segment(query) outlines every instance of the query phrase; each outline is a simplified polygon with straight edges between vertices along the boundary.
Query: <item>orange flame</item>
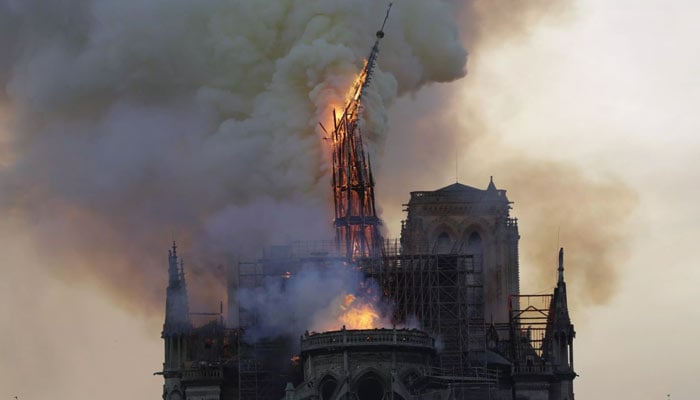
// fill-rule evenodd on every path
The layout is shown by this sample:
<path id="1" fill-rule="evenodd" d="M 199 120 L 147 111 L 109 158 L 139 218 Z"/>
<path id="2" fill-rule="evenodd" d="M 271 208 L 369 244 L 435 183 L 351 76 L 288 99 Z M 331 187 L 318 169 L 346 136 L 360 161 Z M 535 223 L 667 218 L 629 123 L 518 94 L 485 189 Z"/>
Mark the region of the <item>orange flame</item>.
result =
<path id="1" fill-rule="evenodd" d="M 341 307 L 342 313 L 339 318 L 339 322 L 348 329 L 373 329 L 379 327 L 381 320 L 379 313 L 374 308 L 372 304 L 358 302 L 356 297 L 350 293 L 345 296 L 344 304 Z"/>
<path id="2" fill-rule="evenodd" d="M 367 77 L 365 72 L 365 68 L 367 64 L 367 60 L 364 60 L 362 70 L 354 77 L 352 85 L 348 89 L 345 95 L 345 104 L 331 104 L 329 108 L 333 111 L 340 117 L 348 106 L 350 102 L 358 100 L 361 93 L 361 89 L 364 84 Z"/>
<path id="3" fill-rule="evenodd" d="M 348 88 L 344 99 L 337 99 L 337 98 L 329 102 L 323 109 L 321 126 L 333 128 L 333 115 L 340 119 L 352 101 L 357 101 L 361 93 L 361 89 L 367 77 L 365 70 L 367 64 L 367 60 L 365 60 L 361 71 L 354 77 L 352 85 Z M 331 137 L 325 138 L 335 141 L 331 134 Z M 344 104 L 339 103 L 344 100 Z"/>
<path id="4" fill-rule="evenodd" d="M 297 366 L 299 365 L 300 360 L 300 356 L 298 355 L 293 355 L 290 359 L 291 364 Z"/>
<path id="5" fill-rule="evenodd" d="M 347 95 L 347 99 L 358 100 L 361 93 L 361 89 L 364 84 L 368 74 L 365 73 L 365 69 L 367 65 L 368 60 L 364 60 L 363 66 L 361 71 L 358 75 L 354 80 L 353 84 Z"/>

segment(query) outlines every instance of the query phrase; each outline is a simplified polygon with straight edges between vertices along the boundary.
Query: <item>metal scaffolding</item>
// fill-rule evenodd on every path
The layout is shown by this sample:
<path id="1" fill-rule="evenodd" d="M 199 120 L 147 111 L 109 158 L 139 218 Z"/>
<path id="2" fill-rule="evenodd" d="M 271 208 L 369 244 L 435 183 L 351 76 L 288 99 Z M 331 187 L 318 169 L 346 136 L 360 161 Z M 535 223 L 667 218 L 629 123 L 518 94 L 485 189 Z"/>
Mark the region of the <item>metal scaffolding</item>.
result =
<path id="1" fill-rule="evenodd" d="M 275 370 L 270 367 L 275 364 L 271 360 L 280 361 L 275 359 L 279 353 L 279 344 L 271 341 L 257 341 L 252 343 L 241 343 L 238 366 L 239 370 L 238 382 L 239 388 L 239 400 L 276 400 L 280 398 L 282 389 L 284 385 L 284 381 L 280 381 L 279 377 Z"/>
<path id="2" fill-rule="evenodd" d="M 546 373 L 551 372 L 551 367 L 543 356 L 546 344 L 546 336 L 550 314 L 550 305 L 553 297 L 550 293 L 546 295 L 517 295 L 510 296 L 509 310 L 510 314 L 510 357 L 513 362 L 514 373 Z"/>
<path id="3" fill-rule="evenodd" d="M 269 360 L 273 357 L 277 349 L 274 343 L 261 340 L 252 340 L 245 334 L 258 324 L 258 316 L 249 310 L 239 307 L 239 321 L 241 333 L 238 337 L 238 347 L 239 351 L 238 360 L 238 399 L 243 400 L 272 400 L 280 397 L 276 390 L 280 384 L 274 381 L 274 371 L 270 368 L 271 364 Z M 239 288 L 252 288 L 261 286 L 266 275 L 260 262 L 240 262 L 239 267 Z"/>
<path id="4" fill-rule="evenodd" d="M 434 335 L 443 348 L 438 357 L 439 361 L 437 374 L 445 376 L 472 376 L 483 372 L 486 368 L 483 281 L 483 269 L 480 256 L 460 254 L 439 255 L 435 254 L 421 254 L 407 255 L 395 254 L 386 256 L 379 260 L 380 264 L 365 268 L 366 274 L 374 277 L 380 282 L 386 298 L 396 306 L 394 317 L 395 322 L 410 325 L 413 320 L 423 329 Z"/>
<path id="5" fill-rule="evenodd" d="M 486 367 L 486 333 L 484 316 L 483 265 L 481 255 L 455 254 L 401 254 L 398 241 L 385 241 L 383 248 L 384 256 L 377 258 L 362 258 L 353 263 L 363 271 L 366 277 L 376 279 L 382 287 L 384 298 L 395 306 L 394 321 L 410 328 L 415 320 L 415 325 L 435 337 L 440 348 L 434 368 L 429 375 L 438 382 L 449 382 L 455 390 L 473 393 L 485 393 L 496 380 Z M 338 268 L 343 256 L 328 250 L 327 244 L 300 243 L 293 242 L 283 246 L 277 246 L 266 251 L 263 258 L 257 261 L 239 264 L 239 286 L 250 288 L 263 285 L 264 279 L 275 278 L 293 278 L 302 265 L 312 264 L 328 268 Z M 265 363 L 266 355 L 275 352 L 270 343 L 245 341 L 245 335 L 241 335 L 239 366 L 240 399 L 266 399 L 275 394 L 263 394 L 272 385 L 269 376 L 273 373 Z M 240 322 L 243 332 L 257 324 L 256 316 L 247 310 L 240 309 Z"/>
<path id="6" fill-rule="evenodd" d="M 289 371 L 284 371 L 283 360 L 290 356 L 286 354 L 287 338 L 256 338 L 247 333 L 253 332 L 258 325 L 260 316 L 253 311 L 242 307 L 238 304 L 240 330 L 239 341 L 238 376 L 239 400 L 277 400 L 282 396 L 281 390 L 289 380 Z M 238 289 L 251 289 L 263 286 L 266 280 L 273 279 L 283 280 L 292 279 L 305 264 L 323 268 L 338 268 L 347 260 L 334 251 L 335 242 L 311 242 L 293 241 L 283 245 L 271 246 L 265 250 L 261 259 L 238 263 Z"/>

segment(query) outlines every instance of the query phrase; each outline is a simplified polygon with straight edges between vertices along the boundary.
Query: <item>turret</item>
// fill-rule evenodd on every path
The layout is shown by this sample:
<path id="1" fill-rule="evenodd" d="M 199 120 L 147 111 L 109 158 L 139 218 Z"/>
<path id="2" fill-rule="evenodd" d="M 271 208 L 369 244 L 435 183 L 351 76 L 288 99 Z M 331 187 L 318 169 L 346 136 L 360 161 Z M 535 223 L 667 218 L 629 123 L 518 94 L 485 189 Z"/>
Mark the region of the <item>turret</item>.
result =
<path id="1" fill-rule="evenodd" d="M 559 252 L 558 265 L 558 274 L 557 285 L 554 291 L 550 312 L 550 328 L 557 332 L 564 333 L 571 336 L 573 340 L 573 326 L 570 319 L 568 308 L 566 285 L 564 278 L 564 253 L 562 247 Z"/>
<path id="2" fill-rule="evenodd" d="M 177 244 L 173 242 L 172 249 L 168 251 L 169 265 L 168 271 L 169 277 L 169 282 L 166 294 L 166 304 L 165 321 L 163 329 L 163 336 L 174 333 L 182 333 L 190 328 L 188 298 L 184 270 L 184 260 L 178 259 L 177 250 Z"/>
<path id="3" fill-rule="evenodd" d="M 565 286 L 564 277 L 564 257 L 563 248 L 560 248 L 558 262 L 559 267 L 558 268 L 558 278 L 557 287 L 564 286 Z"/>
<path id="4" fill-rule="evenodd" d="M 493 176 L 490 176 L 490 180 L 486 190 L 489 192 L 493 192 L 497 191 L 496 187 L 493 180 Z"/>
<path id="5" fill-rule="evenodd" d="M 557 400 L 573 400 L 573 379 L 578 375 L 574 372 L 573 341 L 576 334 L 568 312 L 566 285 L 564 278 L 564 253 L 562 247 L 559 252 L 558 263 L 558 273 L 557 284 L 551 302 L 547 327 L 547 359 L 551 362 L 557 382 L 552 385 L 550 399 Z"/>
<path id="6" fill-rule="evenodd" d="M 162 337 L 165 343 L 165 357 L 163 365 L 164 386 L 163 399 L 184 398 L 184 391 L 181 381 L 182 373 L 181 369 L 186 356 L 186 335 L 190 329 L 188 298 L 184 270 L 184 260 L 177 255 L 177 246 L 175 241 L 168 253 L 168 286 L 166 292 L 166 309 Z"/>

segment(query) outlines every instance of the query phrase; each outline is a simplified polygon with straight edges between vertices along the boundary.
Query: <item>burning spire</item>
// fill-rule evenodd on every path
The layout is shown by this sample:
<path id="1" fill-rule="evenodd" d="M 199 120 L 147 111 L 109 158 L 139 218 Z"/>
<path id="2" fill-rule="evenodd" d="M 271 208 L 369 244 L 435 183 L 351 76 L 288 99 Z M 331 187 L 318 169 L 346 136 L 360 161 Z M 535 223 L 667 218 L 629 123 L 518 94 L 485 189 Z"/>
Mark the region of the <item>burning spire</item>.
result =
<path id="1" fill-rule="evenodd" d="M 365 154 L 359 122 L 362 106 L 361 99 L 371 80 L 379 50 L 379 42 L 384 36 L 383 30 L 387 22 L 392 4 L 390 3 L 381 28 L 376 34 L 376 40 L 361 72 L 355 81 L 348 101 L 341 116 L 333 112 L 334 128 L 332 133 L 333 153 L 333 179 L 332 184 L 334 193 L 336 241 L 337 246 L 345 251 L 346 257 L 350 260 L 366 257 L 377 257 L 381 251 L 382 238 L 378 227 L 382 224 L 376 213 L 374 193 L 374 181 L 368 154 Z"/>

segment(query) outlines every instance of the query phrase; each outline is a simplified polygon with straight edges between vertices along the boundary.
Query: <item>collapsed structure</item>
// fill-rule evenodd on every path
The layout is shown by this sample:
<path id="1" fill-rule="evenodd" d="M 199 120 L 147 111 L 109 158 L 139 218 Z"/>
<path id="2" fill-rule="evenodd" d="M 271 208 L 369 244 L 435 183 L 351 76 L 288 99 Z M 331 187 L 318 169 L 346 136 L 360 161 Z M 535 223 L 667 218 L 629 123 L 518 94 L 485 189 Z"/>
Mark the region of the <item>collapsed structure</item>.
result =
<path id="1" fill-rule="evenodd" d="M 292 243 L 270 247 L 261 259 L 239 263 L 229 282 L 228 324 L 221 317 L 196 328 L 190 321 L 184 267 L 174 243 L 169 255 L 169 277 L 163 333 L 165 349 L 163 400 L 215 400 L 309 400 L 316 399 L 403 400 L 442 399 L 574 400 L 573 342 L 575 332 L 569 316 L 564 275 L 563 249 L 559 252 L 558 279 L 552 295 L 521 295 L 519 285 L 518 224 L 510 215 L 511 205 L 504 190 L 497 189 L 492 179 L 484 190 L 457 183 L 434 191 L 411 192 L 399 242 L 382 239 L 374 199 L 374 182 L 360 131 L 361 97 L 371 78 L 380 39 L 385 35 L 381 30 L 341 116 L 334 115 L 333 140 L 333 181 L 336 239 L 330 243 Z M 324 332 L 298 332 L 300 339 L 275 334 L 257 338 L 250 334 L 263 318 L 235 301 L 239 288 L 261 286 L 265 279 L 292 280 L 303 265 L 311 264 L 318 268 L 353 268 L 379 283 L 384 300 L 394 306 L 390 326 L 373 329 L 343 329 Z M 413 321 L 420 329 L 397 328 Z"/>

